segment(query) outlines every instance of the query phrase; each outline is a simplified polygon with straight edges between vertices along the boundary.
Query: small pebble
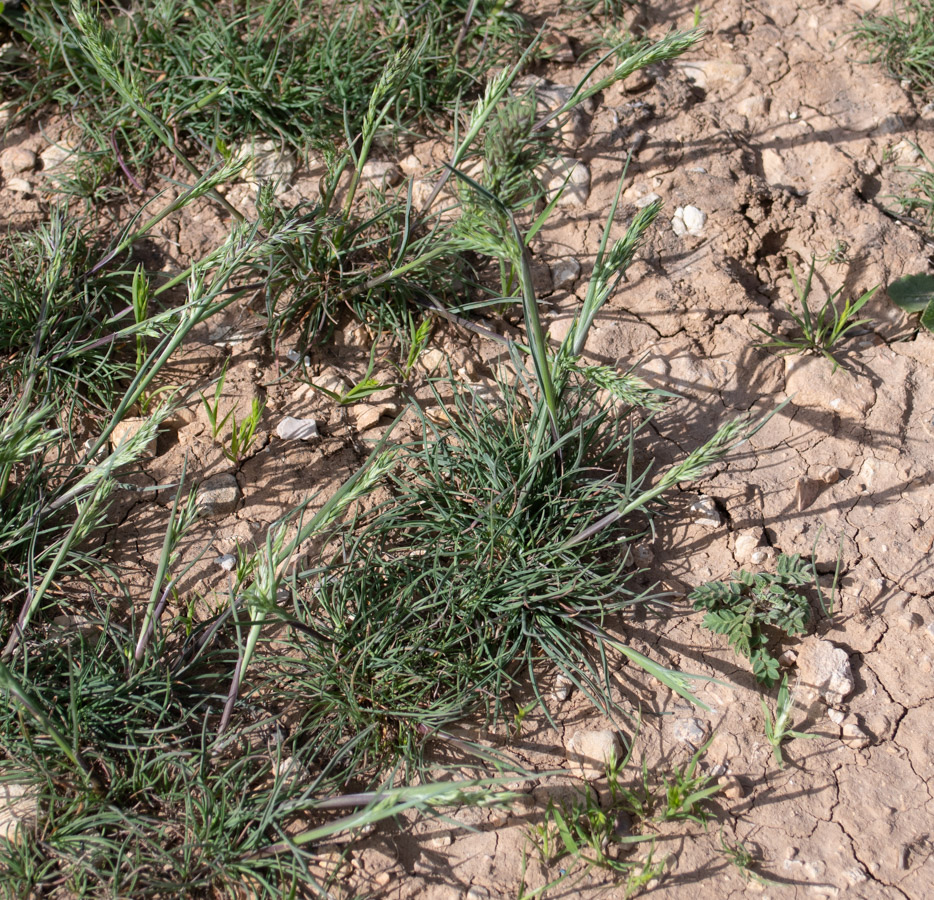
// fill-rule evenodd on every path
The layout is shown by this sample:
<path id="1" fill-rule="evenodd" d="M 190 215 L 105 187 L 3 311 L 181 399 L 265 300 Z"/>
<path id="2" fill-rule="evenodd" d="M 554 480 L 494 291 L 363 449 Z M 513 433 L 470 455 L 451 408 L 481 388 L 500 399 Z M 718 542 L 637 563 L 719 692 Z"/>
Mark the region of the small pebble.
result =
<path id="1" fill-rule="evenodd" d="M 707 527 L 715 528 L 723 525 L 723 517 L 714 500 L 707 495 L 703 495 L 691 505 L 690 510 L 693 514 L 695 523 Z"/>
<path id="2" fill-rule="evenodd" d="M 854 749 L 862 749 L 869 746 L 870 739 L 866 732 L 858 725 L 854 723 L 847 723 L 842 726 L 842 740 L 850 747 Z"/>
<path id="3" fill-rule="evenodd" d="M 901 629 L 909 633 L 916 631 L 923 626 L 924 622 L 922 616 L 917 613 L 913 613 L 906 611 L 898 617 L 898 623 Z"/>
<path id="4" fill-rule="evenodd" d="M 236 478 L 232 474 L 224 473 L 205 480 L 198 489 L 197 502 L 199 511 L 203 517 L 216 517 L 226 515 L 235 511 L 239 501 L 241 494 Z"/>
<path id="5" fill-rule="evenodd" d="M 635 207 L 642 209 L 657 201 L 661 200 L 660 195 L 654 192 L 651 192 L 639 198 L 635 202 Z"/>
<path id="6" fill-rule="evenodd" d="M 553 287 L 557 289 L 571 286 L 577 279 L 581 270 L 581 266 L 577 259 L 570 256 L 555 263 L 551 270 Z"/>
<path id="7" fill-rule="evenodd" d="M 696 718 L 687 718 L 674 721 L 672 728 L 672 732 L 674 739 L 680 742 L 688 744 L 696 748 L 702 745 L 707 736 L 707 731 L 703 722 Z"/>
<path id="8" fill-rule="evenodd" d="M 718 778 L 717 782 L 721 789 L 720 793 L 729 800 L 737 800 L 742 799 L 745 795 L 742 785 L 737 777 L 733 775 L 725 775 Z"/>
<path id="9" fill-rule="evenodd" d="M 233 554 L 226 554 L 217 558 L 216 562 L 224 571 L 229 572 L 233 571 L 237 563 L 237 557 Z"/>
<path id="10" fill-rule="evenodd" d="M 402 173 L 395 163 L 383 161 L 367 161 L 361 171 L 361 178 L 365 181 L 379 186 L 383 188 L 398 185 L 402 180 Z"/>
<path id="11" fill-rule="evenodd" d="M 707 217 L 701 210 L 691 204 L 684 207 L 678 206 L 671 221 L 671 226 L 676 235 L 681 236 L 687 235 L 698 236 L 702 234 Z"/>
<path id="12" fill-rule="evenodd" d="M 276 435 L 283 440 L 295 440 L 310 441 L 320 438 L 316 421 L 311 418 L 298 418 L 286 416 L 279 423 L 276 428 Z"/>
<path id="13" fill-rule="evenodd" d="M 619 760 L 623 758 L 622 747 L 618 734 L 614 731 L 606 730 L 597 730 L 593 731 L 575 731 L 567 743 L 566 748 L 568 759 L 576 764 L 585 779 L 594 780 L 605 775 L 607 762 L 612 759 Z"/>

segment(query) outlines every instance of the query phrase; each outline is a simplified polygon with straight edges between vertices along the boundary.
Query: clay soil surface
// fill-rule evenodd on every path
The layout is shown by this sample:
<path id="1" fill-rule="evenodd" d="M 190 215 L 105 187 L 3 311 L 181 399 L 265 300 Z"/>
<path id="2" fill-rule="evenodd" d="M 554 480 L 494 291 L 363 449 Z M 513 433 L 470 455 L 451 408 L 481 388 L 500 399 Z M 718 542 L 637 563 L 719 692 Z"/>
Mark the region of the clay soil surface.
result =
<path id="1" fill-rule="evenodd" d="M 934 159 L 934 106 L 860 61 L 849 34 L 866 0 L 721 0 L 700 7 L 709 35 L 688 57 L 606 90 L 582 120 L 584 133 L 566 152 L 588 166 L 591 186 L 585 202 L 560 207 L 536 248 L 539 279 L 553 337 L 560 338 L 580 300 L 627 151 L 635 149 L 618 217 L 625 224 L 654 193 L 665 202 L 664 212 L 593 332 L 587 351 L 594 360 L 635 370 L 653 384 L 682 395 L 655 419 L 645 455 L 676 461 L 738 412 L 770 409 L 792 398 L 748 444 L 676 497 L 640 550 L 645 582 L 671 592 L 672 609 L 619 624 L 620 632 L 639 651 L 670 666 L 712 678 L 695 686 L 707 709 L 693 708 L 633 667 L 615 661 L 616 701 L 642 713 L 633 759 L 659 771 L 682 764 L 712 734 L 701 768 L 731 787 L 712 799 L 708 825 L 680 822 L 659 828 L 655 853 L 670 860 L 651 896 L 719 898 L 755 891 L 770 897 L 928 898 L 934 896 L 934 565 L 934 340 L 892 306 L 884 287 L 902 275 L 933 271 L 931 234 L 889 212 L 916 143 Z M 263 537 L 267 526 L 315 489 L 326 495 L 354 471 L 389 420 L 371 409 L 371 423 L 280 376 L 291 365 L 287 340 L 275 356 L 249 308 L 239 308 L 204 328 L 184 350 L 169 378 L 207 385 L 231 354 L 225 397 L 245 414 L 255 395 L 268 399 L 255 452 L 236 467 L 225 461 L 210 436 L 200 401 L 182 412 L 115 509 L 110 539 L 131 583 L 149 590 L 174 489 L 145 490 L 177 480 L 185 456 L 190 478 L 233 475 L 240 495 L 234 512 L 203 520 L 186 540 L 186 561 L 203 554 L 178 587 L 187 596 L 223 591 L 228 576 L 214 560 Z M 539 771 L 564 769 L 568 776 L 520 786 L 527 800 L 508 813 L 472 809 L 406 829 L 386 827 L 354 842 L 335 891 L 391 898 L 519 897 L 523 866 L 527 897 L 559 874 L 544 867 L 528 836 L 548 797 L 583 788 L 565 746 L 575 732 L 615 728 L 574 692 L 548 701 L 558 730 L 533 711 L 514 738 L 503 725 L 480 736 Z M 797 689 L 795 726 L 817 737 L 785 744 L 786 767 L 779 768 L 765 739 L 760 687 L 723 639 L 704 630 L 685 598 L 693 587 L 739 568 L 770 570 L 780 552 L 815 556 L 828 588 L 840 555 L 842 576 L 830 616 L 816 615 L 813 635 L 784 644 L 782 662 Z M 818 356 L 776 356 L 755 347 L 760 331 L 786 328 L 793 295 L 786 259 L 803 269 L 812 255 L 823 257 L 814 285 L 818 302 L 840 287 L 846 297 L 882 285 L 864 311 L 873 323 L 843 345 L 839 371 Z M 166 225 L 157 248 L 170 267 L 207 250 L 228 225 L 205 201 L 182 224 Z M 333 346 L 314 348 L 309 362 L 315 378 L 358 381 L 369 359 L 369 338 L 362 327 L 348 325 Z M 500 358 L 497 346 L 442 328 L 433 342 L 473 377 L 488 377 Z M 799 682 L 806 662 L 833 648 L 844 651 L 853 679 L 843 696 Z M 0 204 L 2 220 L 18 228 L 42 218 L 45 200 L 4 190 Z M 606 872 L 596 870 L 540 896 L 624 896 Z M 651 36 L 691 22 L 689 4 L 660 2 L 640 15 Z M 400 162 L 407 175 L 423 179 L 443 160 L 444 148 L 427 143 L 408 148 Z M 721 837 L 744 843 L 769 883 L 747 882 L 722 852 Z M 282 441 L 275 426 L 286 415 L 316 417 L 322 436 L 318 442 Z M 554 84 L 573 85 L 588 66 L 570 61 L 546 65 L 536 73 Z M 6 142 L 39 152 L 49 145 L 49 131 L 15 130 Z M 315 196 L 317 173 L 298 171 L 286 197 Z M 703 494 L 714 501 L 715 516 L 698 523 L 689 509 Z M 555 275 L 570 257 L 581 263 L 580 276 L 555 288 Z M 391 417 L 402 397 L 391 392 L 367 400 Z M 567 23 L 544 2 L 534 12 L 560 33 Z M 252 187 L 228 196 L 248 207 Z"/>

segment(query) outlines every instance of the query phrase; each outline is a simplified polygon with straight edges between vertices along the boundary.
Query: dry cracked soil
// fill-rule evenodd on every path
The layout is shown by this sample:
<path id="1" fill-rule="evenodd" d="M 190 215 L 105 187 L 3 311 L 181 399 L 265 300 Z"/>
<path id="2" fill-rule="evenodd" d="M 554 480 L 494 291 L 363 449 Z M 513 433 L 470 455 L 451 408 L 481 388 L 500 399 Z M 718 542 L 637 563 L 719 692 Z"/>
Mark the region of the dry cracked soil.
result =
<path id="1" fill-rule="evenodd" d="M 664 874 L 647 889 L 655 897 L 724 898 L 755 892 L 770 897 L 928 898 L 934 896 L 934 566 L 934 340 L 890 304 L 884 287 L 902 275 L 932 271 L 934 244 L 928 234 L 889 211 L 917 145 L 934 159 L 934 108 L 878 69 L 859 62 L 849 30 L 873 0 L 720 0 L 700 6 L 709 35 L 686 59 L 647 71 L 606 91 L 573 124 L 566 152 L 590 173 L 545 229 L 536 250 L 536 275 L 553 337 L 559 339 L 580 301 L 626 153 L 634 151 L 618 217 L 623 223 L 656 195 L 665 202 L 663 214 L 592 334 L 588 358 L 634 371 L 680 397 L 653 421 L 649 453 L 661 462 L 679 458 L 739 411 L 782 408 L 751 441 L 678 496 L 639 550 L 645 580 L 673 593 L 674 614 L 628 622 L 622 629 L 633 647 L 668 665 L 714 679 L 696 685 L 706 709 L 694 708 L 631 666 L 615 664 L 615 700 L 642 713 L 633 760 L 645 756 L 652 771 L 680 765 L 711 735 L 701 769 L 725 782 L 707 826 L 682 822 L 657 828 L 655 858 L 669 857 Z M 260 538 L 270 523 L 315 490 L 331 491 L 358 466 L 367 442 L 384 430 L 400 399 L 389 391 L 348 412 L 278 376 L 290 365 L 287 343 L 275 359 L 247 308 L 206 326 L 183 351 L 169 379 L 207 384 L 231 354 L 224 401 L 246 412 L 254 395 L 268 400 L 255 451 L 237 467 L 226 462 L 211 438 L 200 401 L 181 411 L 115 512 L 111 538 L 130 576 L 146 593 L 160 552 L 170 488 L 153 499 L 141 489 L 173 482 L 186 455 L 189 474 L 219 486 L 216 505 L 187 539 L 186 560 L 205 553 L 178 588 L 184 595 L 223 590 L 227 576 L 215 559 Z M 529 836 L 547 798 L 583 789 L 567 745 L 575 733 L 615 728 L 574 692 L 560 690 L 547 700 L 558 729 L 532 712 L 516 737 L 503 725 L 482 735 L 532 768 L 568 772 L 520 787 L 525 799 L 508 813 L 471 809 L 405 829 L 383 828 L 353 843 L 334 891 L 392 898 L 502 898 L 532 895 L 558 874 L 544 867 Z M 683 599 L 693 587 L 739 568 L 768 571 L 779 553 L 814 555 L 828 587 L 839 557 L 843 571 L 832 612 L 806 638 L 787 642 L 782 662 L 796 687 L 795 726 L 817 737 L 785 744 L 786 767 L 778 768 L 764 734 L 761 692 L 744 661 L 700 625 Z M 882 285 L 864 311 L 873 321 L 843 346 L 844 369 L 810 355 L 776 356 L 754 346 L 784 321 L 793 296 L 786 258 L 804 267 L 813 254 L 822 258 L 813 290 L 818 302 L 840 287 L 846 297 Z M 350 325 L 308 359 L 317 383 L 355 382 L 366 369 L 369 339 L 364 327 Z M 158 235 L 169 258 L 179 261 L 210 248 L 227 224 L 205 203 Z M 496 346 L 443 329 L 435 340 L 467 377 L 486 378 L 500 360 Z M 566 53 L 536 73 L 551 84 L 574 85 L 588 64 L 574 62 L 574 29 L 542 1 L 533 11 L 555 34 L 570 35 Z M 16 193 L 5 183 L 0 202 L 2 220 L 17 227 L 36 220 L 46 207 L 40 188 Z M 595 870 L 554 887 L 542 896 L 625 896 L 606 871 Z M 663 2 L 639 14 L 652 36 L 691 21 L 691 4 Z M 444 159 L 445 148 L 428 142 L 408 148 L 399 165 L 418 182 Z M 322 435 L 315 441 L 283 440 L 275 430 L 284 416 L 315 416 Z M 743 842 L 767 882 L 747 881 L 722 851 L 722 839 Z M 11 133 L 6 145 L 41 152 L 49 145 L 50 124 Z M 292 177 L 287 197 L 315 196 L 317 173 L 302 168 Z M 253 188 L 230 191 L 231 202 L 250 205 Z M 835 686 L 826 683 L 826 667 L 840 664 Z M 708 497 L 705 516 L 692 515 L 691 506 Z M 429 351 L 422 368 L 440 363 Z"/>

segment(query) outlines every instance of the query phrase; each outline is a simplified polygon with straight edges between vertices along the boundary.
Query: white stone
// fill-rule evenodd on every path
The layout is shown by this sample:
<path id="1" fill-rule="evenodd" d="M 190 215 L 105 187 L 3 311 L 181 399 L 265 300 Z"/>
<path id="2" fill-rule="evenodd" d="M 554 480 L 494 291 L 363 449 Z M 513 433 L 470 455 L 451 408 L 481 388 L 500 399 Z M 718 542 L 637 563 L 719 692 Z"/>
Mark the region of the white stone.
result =
<path id="1" fill-rule="evenodd" d="M 658 193 L 652 192 L 644 195 L 635 200 L 635 206 L 641 209 L 646 207 L 653 203 L 662 199 Z"/>
<path id="2" fill-rule="evenodd" d="M 27 827 L 36 821 L 38 807 L 34 787 L 27 785 L 7 782 L 0 784 L 0 838 L 11 841 L 15 840 L 17 828 L 21 825 Z"/>
<path id="3" fill-rule="evenodd" d="M 849 658 L 845 650 L 826 640 L 808 639 L 799 646 L 798 665 L 802 689 L 818 696 L 830 706 L 839 706 L 854 689 L 854 682 Z"/>
<path id="4" fill-rule="evenodd" d="M 698 208 L 692 205 L 688 205 L 683 207 L 677 207 L 672 222 L 672 227 L 680 234 L 688 234 L 694 236 L 702 235 L 707 216 Z M 675 221 L 680 221 L 684 231 L 678 232 L 675 226 Z"/>
<path id="5" fill-rule="evenodd" d="M 224 473 L 205 480 L 198 489 L 197 503 L 199 512 L 206 517 L 217 517 L 229 514 L 235 511 L 241 495 L 238 483 L 234 475 L 228 473 Z"/>
<path id="6" fill-rule="evenodd" d="M 396 164 L 391 162 L 371 160 L 365 163 L 361 171 L 361 177 L 363 181 L 376 185 L 382 188 L 394 186 L 400 183 L 402 179 L 402 173 Z"/>
<path id="7" fill-rule="evenodd" d="M 36 154 L 30 150 L 18 147 L 9 147 L 0 154 L 0 170 L 6 178 L 30 172 L 36 168 L 37 162 Z"/>
<path id="8" fill-rule="evenodd" d="M 735 559 L 741 563 L 749 561 L 754 550 L 758 548 L 761 544 L 763 539 L 763 534 L 761 529 L 750 529 L 740 533 L 736 538 L 733 551 Z"/>
<path id="9" fill-rule="evenodd" d="M 320 437 L 315 418 L 297 418 L 290 416 L 285 416 L 278 424 L 276 428 L 276 435 L 283 440 L 297 440 L 308 441 L 315 440 Z"/>
<path id="10" fill-rule="evenodd" d="M 569 678 L 562 674 L 558 674 L 555 679 L 554 687 L 552 694 L 555 700 L 559 702 L 563 702 L 567 700 L 571 693 L 573 684 Z"/>
<path id="11" fill-rule="evenodd" d="M 18 177 L 14 177 L 6 180 L 4 185 L 7 190 L 13 193 L 29 194 L 33 192 L 33 185 L 26 179 Z"/>
<path id="12" fill-rule="evenodd" d="M 231 572 L 236 568 L 237 558 L 235 554 L 229 553 L 216 558 L 216 562 L 220 568 L 227 572 Z"/>
<path id="13" fill-rule="evenodd" d="M 61 167 L 73 154 L 75 149 L 73 145 L 66 141 L 61 141 L 57 144 L 51 145 L 43 150 L 40 154 L 44 171 L 53 171 Z"/>
<path id="14" fill-rule="evenodd" d="M 559 289 L 571 286 L 577 279 L 581 270 L 581 266 L 577 259 L 568 256 L 567 258 L 557 261 L 552 268 L 552 281 L 554 289 Z"/>
<path id="15" fill-rule="evenodd" d="M 576 765 L 586 780 L 595 780 L 605 774 L 608 763 L 612 760 L 620 761 L 623 757 L 622 746 L 618 735 L 615 731 L 605 730 L 596 730 L 592 731 L 575 731 L 566 745 L 568 759 Z"/>

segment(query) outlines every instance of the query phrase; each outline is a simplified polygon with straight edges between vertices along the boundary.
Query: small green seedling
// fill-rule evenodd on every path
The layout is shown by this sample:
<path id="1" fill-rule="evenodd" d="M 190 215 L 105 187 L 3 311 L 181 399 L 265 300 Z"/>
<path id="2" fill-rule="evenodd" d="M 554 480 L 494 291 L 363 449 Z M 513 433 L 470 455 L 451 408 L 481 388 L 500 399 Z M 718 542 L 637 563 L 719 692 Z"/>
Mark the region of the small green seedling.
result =
<path id="1" fill-rule="evenodd" d="M 797 738 L 812 739 L 818 735 L 793 730 L 791 718 L 794 710 L 794 700 L 788 688 L 788 678 L 785 674 L 779 687 L 774 716 L 764 699 L 760 700 L 765 722 L 765 732 L 766 738 L 773 749 L 773 757 L 780 768 L 784 768 L 784 760 L 782 755 L 781 746 L 784 741 Z"/>
<path id="2" fill-rule="evenodd" d="M 202 400 L 211 429 L 212 439 L 217 440 L 219 434 L 235 412 L 232 407 L 222 419 L 218 420 L 221 400 L 229 362 L 229 358 L 224 364 L 214 389 L 213 403 L 201 392 L 199 392 Z"/>
<path id="3" fill-rule="evenodd" d="M 702 806 L 703 802 L 711 797 L 720 790 L 720 784 L 710 784 L 712 776 L 697 774 L 697 767 L 701 757 L 709 747 L 715 736 L 712 736 L 696 751 L 683 770 L 674 770 L 670 776 L 663 776 L 662 781 L 665 791 L 664 795 L 665 805 L 660 814 L 660 818 L 667 821 L 676 820 L 690 820 L 702 823 L 706 821 L 708 813 Z"/>
<path id="4" fill-rule="evenodd" d="M 859 312 L 878 290 L 878 286 L 867 291 L 854 301 L 847 298 L 842 310 L 837 308 L 836 301 L 842 292 L 843 287 L 831 294 L 820 309 L 815 312 L 810 309 L 809 301 L 817 257 L 812 257 L 806 281 L 803 287 L 799 282 L 796 271 L 789 259 L 788 264 L 795 292 L 802 308 L 801 315 L 796 314 L 790 306 L 787 310 L 801 332 L 800 336 L 781 338 L 758 325 L 753 326 L 772 340 L 755 346 L 765 349 L 794 353 L 812 352 L 820 354 L 832 362 L 834 372 L 841 364 L 834 354 L 834 349 L 850 332 L 871 322 L 869 318 L 859 319 L 855 318 Z"/>
<path id="5" fill-rule="evenodd" d="M 217 441 L 227 423 L 231 423 L 231 431 L 222 450 L 225 457 L 232 462 L 238 462 L 248 451 L 252 445 L 256 434 L 256 430 L 265 408 L 265 402 L 253 397 L 250 413 L 241 421 L 237 422 L 235 406 L 231 408 L 223 417 L 219 419 L 221 399 L 227 372 L 228 359 L 224 365 L 215 387 L 213 402 L 202 393 L 200 395 L 210 424 L 213 440 Z"/>
<path id="6" fill-rule="evenodd" d="M 744 881 L 748 882 L 753 881 L 762 885 L 776 885 L 780 883 L 764 877 L 752 868 L 757 864 L 756 859 L 742 841 L 727 839 L 721 828 L 720 835 L 720 845 L 726 859 L 737 868 Z"/>
<path id="7" fill-rule="evenodd" d="M 908 313 L 921 312 L 920 324 L 929 331 L 934 332 L 934 276 L 926 274 L 916 274 L 899 278 L 889 286 L 888 291 L 889 296 L 896 305 Z"/>
<path id="8" fill-rule="evenodd" d="M 731 646 L 751 661 L 755 678 L 770 687 L 777 682 L 779 670 L 778 660 L 768 652 L 765 628 L 770 626 L 788 636 L 805 634 L 810 608 L 807 598 L 796 589 L 811 582 L 813 575 L 799 554 L 791 556 L 780 554 L 775 573 L 750 573 L 743 570 L 733 573 L 729 582 L 710 582 L 696 588 L 690 596 L 696 611 L 706 610 L 702 625 L 716 633 L 726 635 Z"/>
<path id="9" fill-rule="evenodd" d="M 238 424 L 235 413 L 231 419 L 231 433 L 229 437 L 229 446 L 223 447 L 223 452 L 226 458 L 232 462 L 237 462 L 247 454 L 254 441 L 258 424 L 265 409 L 265 400 L 254 397 L 252 401 L 250 414 Z"/>

